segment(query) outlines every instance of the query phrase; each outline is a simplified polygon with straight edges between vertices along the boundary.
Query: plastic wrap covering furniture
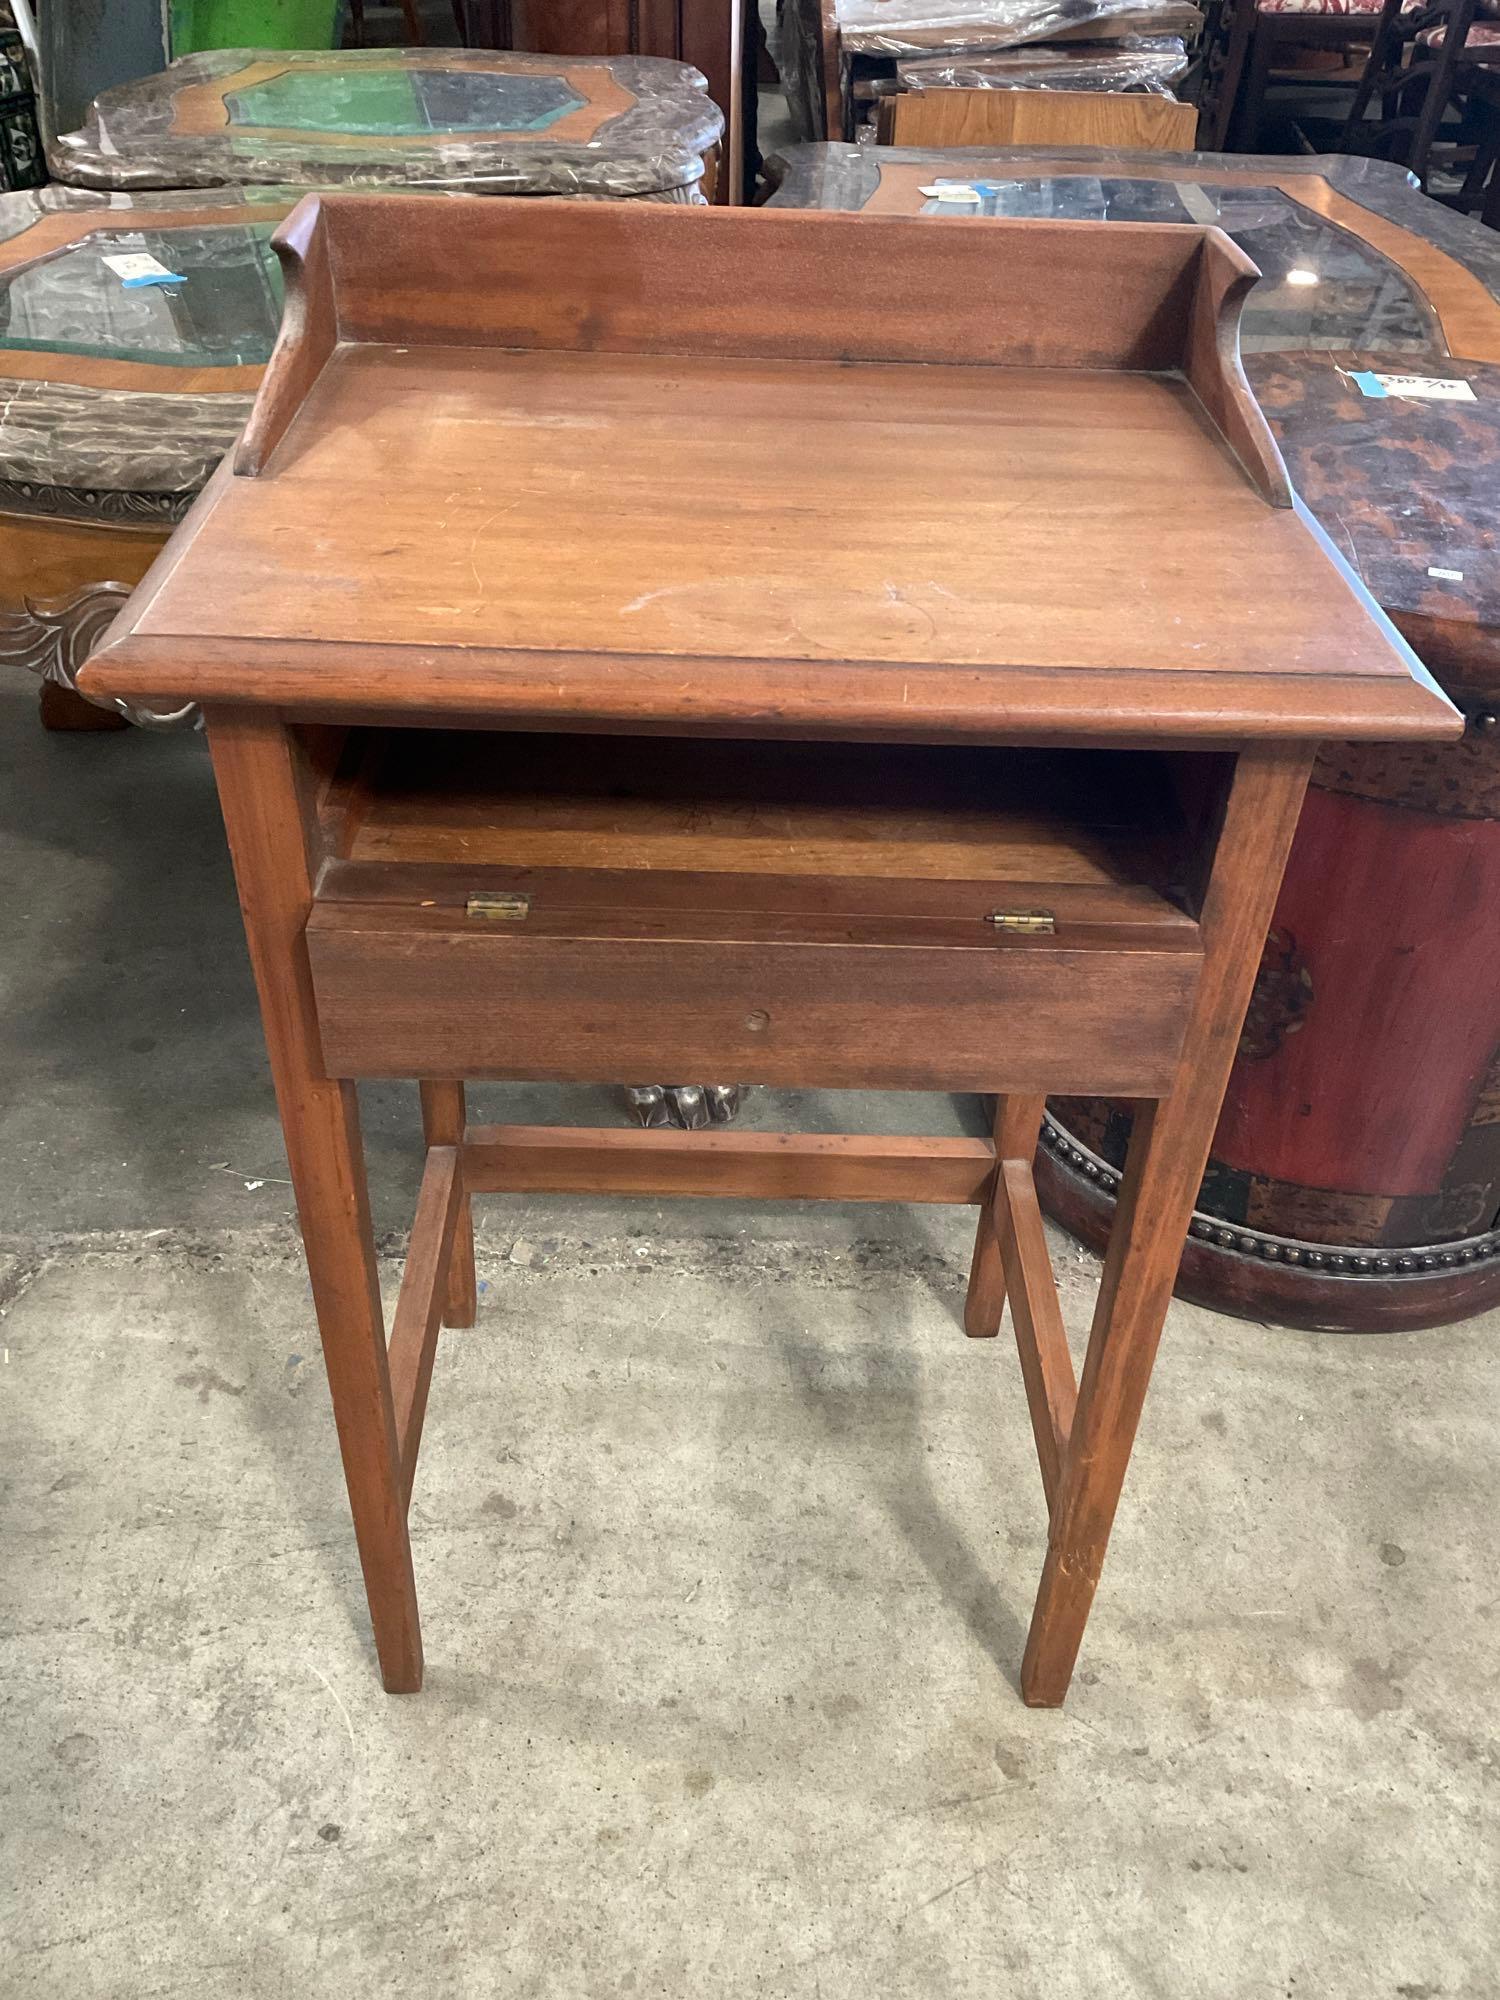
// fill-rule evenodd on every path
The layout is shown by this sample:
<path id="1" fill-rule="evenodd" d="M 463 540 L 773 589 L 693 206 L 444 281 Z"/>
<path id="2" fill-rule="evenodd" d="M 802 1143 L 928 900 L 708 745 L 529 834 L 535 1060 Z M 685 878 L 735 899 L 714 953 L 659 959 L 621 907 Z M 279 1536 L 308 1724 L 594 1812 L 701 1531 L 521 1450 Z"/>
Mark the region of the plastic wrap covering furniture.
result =
<path id="1" fill-rule="evenodd" d="M 34 94 L 21 36 L 7 7 L 0 3 L 0 189 L 27 189 L 46 178 Z"/>
<path id="2" fill-rule="evenodd" d="M 837 13 L 840 40 L 845 54 L 917 55 L 929 50 L 988 51 L 1037 42 L 1080 39 L 1113 41 L 1132 34 L 1192 36 L 1203 21 L 1198 9 L 1179 0 L 838 0 Z"/>
<path id="3" fill-rule="evenodd" d="M 1173 95 L 1172 85 L 1186 74 L 1190 59 L 1181 36 L 1139 36 L 1112 42 L 1030 46 L 980 56 L 923 58 L 898 63 L 897 78 L 901 89 L 916 91 L 944 88 L 1054 90 Z"/>
<path id="4" fill-rule="evenodd" d="M 774 49 L 776 65 L 782 81 L 793 125 L 800 140 L 811 141 L 834 135 L 825 135 L 824 95 L 821 81 L 822 47 L 822 20 L 815 0 L 788 0 L 778 10 Z M 828 61 L 838 61 L 837 48 L 829 48 Z"/>
<path id="5" fill-rule="evenodd" d="M 48 149 L 54 176 L 75 186 L 127 190 L 273 182 L 323 186 L 350 181 L 510 194 L 689 198 L 724 127 L 699 71 L 671 61 L 644 57 L 594 58 L 430 49 L 271 53 L 240 49 L 187 55 L 153 76 L 99 95 L 82 130 L 60 136 Z"/>

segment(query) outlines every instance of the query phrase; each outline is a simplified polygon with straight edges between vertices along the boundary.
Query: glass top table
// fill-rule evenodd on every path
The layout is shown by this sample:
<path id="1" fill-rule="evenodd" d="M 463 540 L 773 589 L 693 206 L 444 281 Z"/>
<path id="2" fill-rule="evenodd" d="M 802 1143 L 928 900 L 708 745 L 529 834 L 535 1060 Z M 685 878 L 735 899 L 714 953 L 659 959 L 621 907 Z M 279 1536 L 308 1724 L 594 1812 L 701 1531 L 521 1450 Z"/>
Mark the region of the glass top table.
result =
<path id="1" fill-rule="evenodd" d="M 20 267 L 0 289 L 0 358 L 10 351 L 113 358 L 117 361 L 200 368 L 263 366 L 269 358 L 282 310 L 282 270 L 270 242 L 277 219 L 268 217 L 251 222 L 102 229 L 43 261 Z M 145 257 L 172 274 L 173 281 L 127 286 L 109 260 Z"/>
<path id="2" fill-rule="evenodd" d="M 700 72 L 684 64 L 652 57 L 572 57 L 475 50 L 261 51 L 231 49 L 184 56 L 159 73 L 100 94 L 80 130 L 58 136 L 47 149 L 52 172 L 61 183 L 96 189 L 141 190 L 232 184 L 433 186 L 477 192 L 695 201 L 724 126 Z"/>

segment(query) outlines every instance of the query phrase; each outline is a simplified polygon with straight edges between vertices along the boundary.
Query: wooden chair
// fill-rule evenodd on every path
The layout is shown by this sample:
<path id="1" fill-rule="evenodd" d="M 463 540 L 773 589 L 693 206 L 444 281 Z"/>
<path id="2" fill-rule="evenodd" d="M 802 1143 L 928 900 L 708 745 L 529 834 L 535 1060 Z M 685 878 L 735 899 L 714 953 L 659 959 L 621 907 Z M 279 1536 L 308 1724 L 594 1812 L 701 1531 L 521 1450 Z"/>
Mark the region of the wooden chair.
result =
<path id="1" fill-rule="evenodd" d="M 1490 228 L 1500 229 L 1500 25 L 1482 24 L 1469 35 L 1469 54 L 1473 55 L 1476 34 L 1482 37 L 1479 47 L 1488 59 L 1466 63 L 1458 83 L 1464 94 L 1465 109 L 1476 143 L 1460 190 L 1442 197 L 1451 205 L 1473 215 Z"/>
<path id="2" fill-rule="evenodd" d="M 427 35 L 418 0 L 401 0 L 408 45 L 426 46 Z M 364 0 L 349 0 L 350 33 L 355 47 L 366 46 L 366 26 Z M 470 32 L 465 0 L 451 0 L 454 22 L 461 46 L 470 46 Z"/>
<path id="3" fill-rule="evenodd" d="M 1376 31 L 1385 0 L 1218 0 L 1206 21 L 1199 102 L 1201 117 L 1199 143 L 1203 150 L 1259 151 L 1266 95 L 1272 80 L 1290 81 L 1288 74 L 1277 75 L 1277 66 L 1296 48 L 1348 50 L 1369 41 Z M 1330 79 L 1326 71 L 1305 79 L 1325 87 Z"/>
<path id="4" fill-rule="evenodd" d="M 1336 149 L 1395 160 L 1409 167 L 1425 190 L 1445 113 L 1452 102 L 1467 42 L 1473 32 L 1478 0 L 1435 0 L 1435 4 L 1413 5 L 1413 0 L 1384 0 L 1371 52 Z M 1380 116 L 1372 122 L 1367 113 L 1378 101 Z"/>

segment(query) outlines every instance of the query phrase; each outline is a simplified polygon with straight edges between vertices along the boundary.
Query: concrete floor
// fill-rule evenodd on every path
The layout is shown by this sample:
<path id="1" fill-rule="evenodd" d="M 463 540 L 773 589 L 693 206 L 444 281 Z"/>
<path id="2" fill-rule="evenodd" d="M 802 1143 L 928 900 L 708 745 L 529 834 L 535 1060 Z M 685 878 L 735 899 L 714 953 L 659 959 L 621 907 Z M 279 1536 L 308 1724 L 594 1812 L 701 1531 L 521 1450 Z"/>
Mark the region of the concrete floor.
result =
<path id="1" fill-rule="evenodd" d="M 753 1995 L 872 2000 L 1184 2000 L 1487 2000 L 1500 1993 L 1500 1596 L 1493 1565 L 1500 1323 L 1376 1341 L 1300 1335 L 1175 1308 L 1077 1682 L 1062 1714 L 1027 1712 L 1013 1683 L 1043 1547 L 1042 1503 L 1012 1345 L 966 1343 L 957 1326 L 970 1224 L 945 1211 L 492 1201 L 481 1212 L 481 1325 L 443 1340 L 412 1515 L 430 1673 L 420 1698 L 379 1692 L 251 996 L 202 746 L 190 738 L 44 738 L 14 682 L 0 703 L 0 1994 L 263 2000 L 357 1990 L 445 1996 Z M 411 1093 L 391 1088 L 366 1102 L 380 1226 L 404 1229 L 417 1165 Z M 609 1094 L 510 1091 L 489 1108 L 615 1117 Z M 963 1126 L 973 1107 L 863 1100 L 859 1123 Z M 1075 1335 L 1086 1325 L 1093 1267 L 1058 1239 L 1064 1307 Z M 755 1121 L 835 1124 L 844 1105 L 756 1101 Z"/>

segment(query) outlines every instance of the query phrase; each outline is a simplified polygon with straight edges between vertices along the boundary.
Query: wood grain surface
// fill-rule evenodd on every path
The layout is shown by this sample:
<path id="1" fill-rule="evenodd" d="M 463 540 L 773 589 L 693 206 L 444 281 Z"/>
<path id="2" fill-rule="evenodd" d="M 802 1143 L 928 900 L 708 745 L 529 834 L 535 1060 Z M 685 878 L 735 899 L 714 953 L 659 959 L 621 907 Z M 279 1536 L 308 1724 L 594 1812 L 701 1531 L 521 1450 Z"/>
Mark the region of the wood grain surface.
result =
<path id="1" fill-rule="evenodd" d="M 943 148 L 976 146 L 1065 145 L 1184 152 L 1193 146 L 1198 124 L 1197 107 L 1154 95 L 1056 90 L 945 89 L 902 93 L 883 100 L 881 138 L 899 146 Z"/>

